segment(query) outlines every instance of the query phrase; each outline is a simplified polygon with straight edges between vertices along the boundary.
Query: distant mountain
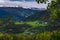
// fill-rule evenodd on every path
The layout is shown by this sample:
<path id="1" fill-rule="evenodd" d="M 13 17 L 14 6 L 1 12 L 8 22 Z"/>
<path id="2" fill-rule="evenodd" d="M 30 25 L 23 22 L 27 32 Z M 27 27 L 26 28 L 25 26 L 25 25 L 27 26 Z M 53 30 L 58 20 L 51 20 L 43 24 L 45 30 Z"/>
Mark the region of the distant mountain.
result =
<path id="1" fill-rule="evenodd" d="M 14 21 L 15 20 L 16 22 L 16 20 L 20 20 L 28 17 L 29 16 L 33 15 L 31 14 L 35 14 L 41 11 L 39 10 L 27 9 L 21 8 L 23 7 L 17 7 L 19 8 L 15 7 L 0 7 L 0 18 L 7 18 L 9 16 L 14 16 L 12 17 Z"/>

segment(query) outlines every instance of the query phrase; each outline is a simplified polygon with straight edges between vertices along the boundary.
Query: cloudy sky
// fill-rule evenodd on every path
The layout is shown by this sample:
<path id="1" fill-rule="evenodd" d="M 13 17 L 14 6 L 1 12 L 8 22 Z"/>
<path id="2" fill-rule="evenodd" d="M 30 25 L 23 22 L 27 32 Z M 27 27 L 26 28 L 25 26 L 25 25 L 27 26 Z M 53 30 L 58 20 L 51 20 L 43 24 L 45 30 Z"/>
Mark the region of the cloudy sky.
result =
<path id="1" fill-rule="evenodd" d="M 14 0 L 16 1 L 12 0 L 0 0 L 0 3 L 7 3 L 8 2 L 17 3 L 26 7 L 33 7 L 42 8 L 46 8 L 47 6 L 47 4 L 40 4 L 42 3 L 38 4 L 34 1 L 27 1 L 29 0 L 26 1 L 22 0 L 24 1 L 20 0 Z M 50 1 L 51 0 L 49 0 L 49 1 Z"/>

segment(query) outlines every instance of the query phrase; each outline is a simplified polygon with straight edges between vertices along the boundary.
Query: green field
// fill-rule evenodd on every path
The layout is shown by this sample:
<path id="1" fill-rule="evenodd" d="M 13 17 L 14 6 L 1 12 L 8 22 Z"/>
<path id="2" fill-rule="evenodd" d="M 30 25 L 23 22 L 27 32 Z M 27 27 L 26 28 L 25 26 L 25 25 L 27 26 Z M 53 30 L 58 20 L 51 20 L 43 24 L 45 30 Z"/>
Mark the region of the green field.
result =
<path id="1" fill-rule="evenodd" d="M 16 24 L 27 24 L 33 27 L 44 26 L 48 26 L 48 24 L 42 24 L 38 22 L 40 21 L 29 21 L 25 22 L 21 21 L 22 22 L 13 22 Z"/>

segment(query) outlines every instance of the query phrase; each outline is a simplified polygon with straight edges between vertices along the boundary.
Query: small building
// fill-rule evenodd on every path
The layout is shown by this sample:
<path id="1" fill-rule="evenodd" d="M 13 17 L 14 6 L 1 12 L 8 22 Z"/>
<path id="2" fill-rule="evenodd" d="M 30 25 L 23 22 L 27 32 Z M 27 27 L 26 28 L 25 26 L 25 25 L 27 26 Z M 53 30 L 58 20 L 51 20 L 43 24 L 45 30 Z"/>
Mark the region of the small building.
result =
<path id="1" fill-rule="evenodd" d="M 48 24 L 48 22 L 46 22 L 42 21 L 42 24 Z"/>

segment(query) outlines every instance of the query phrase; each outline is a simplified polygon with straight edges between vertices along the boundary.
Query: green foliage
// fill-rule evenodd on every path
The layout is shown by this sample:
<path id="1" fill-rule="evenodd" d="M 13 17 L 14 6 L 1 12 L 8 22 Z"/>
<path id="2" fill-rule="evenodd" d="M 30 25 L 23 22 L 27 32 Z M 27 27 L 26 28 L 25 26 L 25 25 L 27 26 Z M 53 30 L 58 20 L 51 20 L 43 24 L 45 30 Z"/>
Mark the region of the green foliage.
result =
<path id="1" fill-rule="evenodd" d="M 49 0 L 47 0 L 36 0 L 38 4 L 39 3 L 47 3 L 45 2 Z"/>
<path id="2" fill-rule="evenodd" d="M 58 1 L 60 0 L 55 0 L 57 1 L 52 1 L 50 7 L 49 5 L 50 9 L 49 7 L 51 13 L 50 16 L 50 21 L 55 25 L 60 25 L 60 20 L 59 22 L 60 18 L 60 3 Z"/>
<path id="3" fill-rule="evenodd" d="M 60 40 L 60 29 L 56 29 L 58 30 L 55 30 L 51 32 L 46 32 L 33 35 L 29 35 L 19 34 L 5 34 L 7 33 L 3 34 L 5 33 L 0 33 L 0 40 Z"/>
<path id="4" fill-rule="evenodd" d="M 7 17 L 9 18 L 0 18 L 1 23 L 0 26 L 4 26 L 5 25 L 6 27 L 7 23 L 10 23 L 12 19 L 12 16 Z"/>

